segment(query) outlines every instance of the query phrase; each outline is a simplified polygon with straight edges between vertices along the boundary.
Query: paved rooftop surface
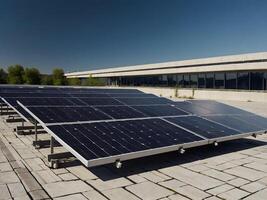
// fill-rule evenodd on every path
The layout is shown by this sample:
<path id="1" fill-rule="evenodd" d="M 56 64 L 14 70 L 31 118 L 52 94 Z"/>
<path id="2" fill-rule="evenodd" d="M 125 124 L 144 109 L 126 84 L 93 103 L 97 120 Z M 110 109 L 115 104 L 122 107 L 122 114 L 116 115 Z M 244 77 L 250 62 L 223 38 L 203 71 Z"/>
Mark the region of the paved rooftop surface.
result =
<path id="1" fill-rule="evenodd" d="M 157 156 L 125 162 L 122 169 L 116 169 L 111 165 L 87 169 L 77 161 L 65 163 L 58 169 L 49 169 L 46 156 L 50 153 L 50 148 L 35 149 L 32 145 L 33 135 L 18 136 L 13 130 L 20 123 L 5 123 L 3 116 L 0 120 L 0 199 L 18 199 L 22 200 L 33 199 L 82 200 L 86 199 L 93 200 L 103 200 L 107 199 L 116 200 L 135 200 L 139 199 L 150 200 L 160 199 L 165 200 L 207 199 L 211 200 L 222 199 L 267 200 L 267 135 L 263 135 L 256 138 L 249 138 L 228 142 L 222 143 L 217 147 L 210 146 L 200 147 L 188 150 L 185 154 L 181 155 L 175 152 Z M 227 103 L 263 115 L 267 116 L 267 103 L 243 102 L 225 102 Z M 44 140 L 49 138 L 48 134 L 41 134 L 39 138 Z M 65 152 L 63 147 L 56 147 L 56 152 Z"/>

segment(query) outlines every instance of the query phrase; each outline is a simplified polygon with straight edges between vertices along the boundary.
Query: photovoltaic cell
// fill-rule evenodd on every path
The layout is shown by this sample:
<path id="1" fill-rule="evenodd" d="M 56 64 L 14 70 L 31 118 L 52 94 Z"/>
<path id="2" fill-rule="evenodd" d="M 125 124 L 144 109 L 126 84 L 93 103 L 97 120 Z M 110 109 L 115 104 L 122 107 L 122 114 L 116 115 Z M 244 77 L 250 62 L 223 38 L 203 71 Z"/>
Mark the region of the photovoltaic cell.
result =
<path id="1" fill-rule="evenodd" d="M 166 120 L 183 127 L 200 135 L 205 137 L 206 138 L 210 139 L 223 137 L 238 134 L 240 134 L 240 132 L 226 127 L 221 125 L 207 120 L 196 116 L 189 116 L 187 117 L 175 117 L 165 118 Z"/>

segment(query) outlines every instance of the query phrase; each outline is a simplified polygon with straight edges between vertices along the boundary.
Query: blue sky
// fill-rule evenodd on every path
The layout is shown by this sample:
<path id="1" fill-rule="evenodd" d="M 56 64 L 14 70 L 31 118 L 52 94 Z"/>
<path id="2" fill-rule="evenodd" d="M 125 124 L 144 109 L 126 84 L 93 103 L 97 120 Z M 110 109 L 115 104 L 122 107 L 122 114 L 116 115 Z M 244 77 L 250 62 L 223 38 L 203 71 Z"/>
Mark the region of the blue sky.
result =
<path id="1" fill-rule="evenodd" d="M 42 73 L 50 73 L 54 67 L 61 67 L 66 71 L 90 70 L 110 67 L 159 62 L 215 56 L 253 52 L 267 51 L 267 0 L 261 0 L 127 0 L 0 0 L 0 66 L 5 67 L 12 64 L 21 64 L 26 66 L 39 68 Z"/>

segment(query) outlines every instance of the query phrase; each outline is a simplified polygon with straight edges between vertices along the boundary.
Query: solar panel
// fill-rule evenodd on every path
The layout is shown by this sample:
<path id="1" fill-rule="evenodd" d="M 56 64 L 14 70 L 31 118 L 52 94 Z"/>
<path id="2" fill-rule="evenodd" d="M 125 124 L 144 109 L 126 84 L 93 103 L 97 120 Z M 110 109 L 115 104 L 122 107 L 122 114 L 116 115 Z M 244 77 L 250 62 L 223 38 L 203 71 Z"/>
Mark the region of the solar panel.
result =
<path id="1" fill-rule="evenodd" d="M 183 101 L 181 102 L 175 102 L 174 105 L 178 108 L 187 112 L 191 114 L 201 115 L 205 115 L 212 114 L 212 112 L 205 108 L 203 108 L 195 104 L 190 103 L 190 102 Z"/>
<path id="2" fill-rule="evenodd" d="M 174 116 L 185 115 L 189 114 L 179 109 L 174 106 L 170 105 L 141 105 L 139 106 L 131 106 L 135 109 L 143 113 L 147 116 L 151 117 L 168 116 Z"/>
<path id="3" fill-rule="evenodd" d="M 87 105 L 92 105 L 90 106 L 95 105 L 93 106 L 100 105 L 121 105 L 123 104 L 119 101 L 111 97 L 112 98 L 79 98 L 80 100 L 81 101 L 85 103 Z"/>
<path id="4" fill-rule="evenodd" d="M 248 116 L 247 115 L 248 119 L 242 119 L 242 117 L 240 116 L 219 115 L 218 115 L 213 115 L 209 116 L 205 116 L 205 118 L 206 118 L 225 125 L 241 132 L 249 132 L 258 131 L 262 130 L 267 129 L 266 125 L 265 128 L 260 126 L 255 125 L 257 124 L 252 123 L 251 119 L 255 118 L 253 117 L 255 116 Z M 265 123 L 267 124 L 267 119 L 265 119 Z"/>
<path id="5" fill-rule="evenodd" d="M 47 106 L 43 107 L 28 107 L 29 110 L 38 118 L 44 123 L 56 123 L 69 122 L 90 121 L 105 120 L 112 119 L 112 118 L 99 110 L 95 108 L 91 107 L 79 107 L 75 106 L 75 107 L 71 106 L 65 107 L 52 107 Z"/>
<path id="6" fill-rule="evenodd" d="M 115 119 L 120 119 L 137 118 L 141 118 L 146 117 L 148 116 L 139 111 L 128 106 L 98 106 L 95 108 L 97 108 L 108 115 L 114 118 Z"/>
<path id="7" fill-rule="evenodd" d="M 208 110 L 208 112 L 207 114 L 242 114 L 252 114 L 248 112 L 237 108 L 232 106 L 227 105 L 222 103 L 210 100 L 190 100 L 189 102 L 193 104 L 192 106 L 195 106 L 199 108 L 199 107 L 204 109 Z"/>
<path id="8" fill-rule="evenodd" d="M 166 104 L 173 103 L 172 101 L 165 98 L 155 97 L 149 98 L 150 97 L 146 98 L 115 98 L 119 101 L 126 105 L 144 105 L 161 104 Z"/>
<path id="9" fill-rule="evenodd" d="M 86 103 L 78 98 L 57 98 L 59 97 L 51 98 L 53 97 L 36 98 L 32 97 L 34 98 L 17 98 L 16 97 L 15 102 L 16 100 L 22 103 L 23 105 L 28 106 L 72 106 L 76 105 L 77 106 L 86 105 Z M 6 98 L 4 99 L 9 99 L 7 98 Z M 14 97 L 13 100 L 14 102 Z"/>
<path id="10" fill-rule="evenodd" d="M 165 118 L 166 120 L 185 128 L 209 139 L 224 137 L 237 134 L 238 134 L 242 133 L 238 131 L 221 125 L 196 116 L 188 116 L 186 117 L 175 117 Z"/>
<path id="11" fill-rule="evenodd" d="M 203 141 L 203 138 L 202 138 L 182 129 L 160 119 L 148 119 L 144 120 L 137 120 L 110 122 L 90 123 L 86 124 L 66 125 L 60 125 L 48 126 L 48 128 L 53 135 L 60 141 L 65 144 L 70 151 L 76 154 L 87 167 L 114 162 L 118 157 L 122 160 L 131 157 L 142 157 L 142 156 L 160 152 L 161 151 L 165 152 L 177 149 L 182 145 Z"/>

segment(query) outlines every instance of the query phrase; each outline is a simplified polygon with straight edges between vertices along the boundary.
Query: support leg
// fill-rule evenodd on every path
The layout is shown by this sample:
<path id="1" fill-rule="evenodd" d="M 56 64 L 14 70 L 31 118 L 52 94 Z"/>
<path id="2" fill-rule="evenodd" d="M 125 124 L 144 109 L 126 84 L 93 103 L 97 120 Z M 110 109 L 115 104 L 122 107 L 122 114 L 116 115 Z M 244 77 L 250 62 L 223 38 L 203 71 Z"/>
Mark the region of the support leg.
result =
<path id="1" fill-rule="evenodd" d="M 38 139 L 37 130 L 37 123 L 36 119 L 34 123 L 35 137 L 35 148 L 39 148 L 40 147 L 38 143 Z"/>
<path id="2" fill-rule="evenodd" d="M 50 145 L 50 150 L 51 154 L 54 154 L 54 140 L 53 136 L 51 136 Z"/>

